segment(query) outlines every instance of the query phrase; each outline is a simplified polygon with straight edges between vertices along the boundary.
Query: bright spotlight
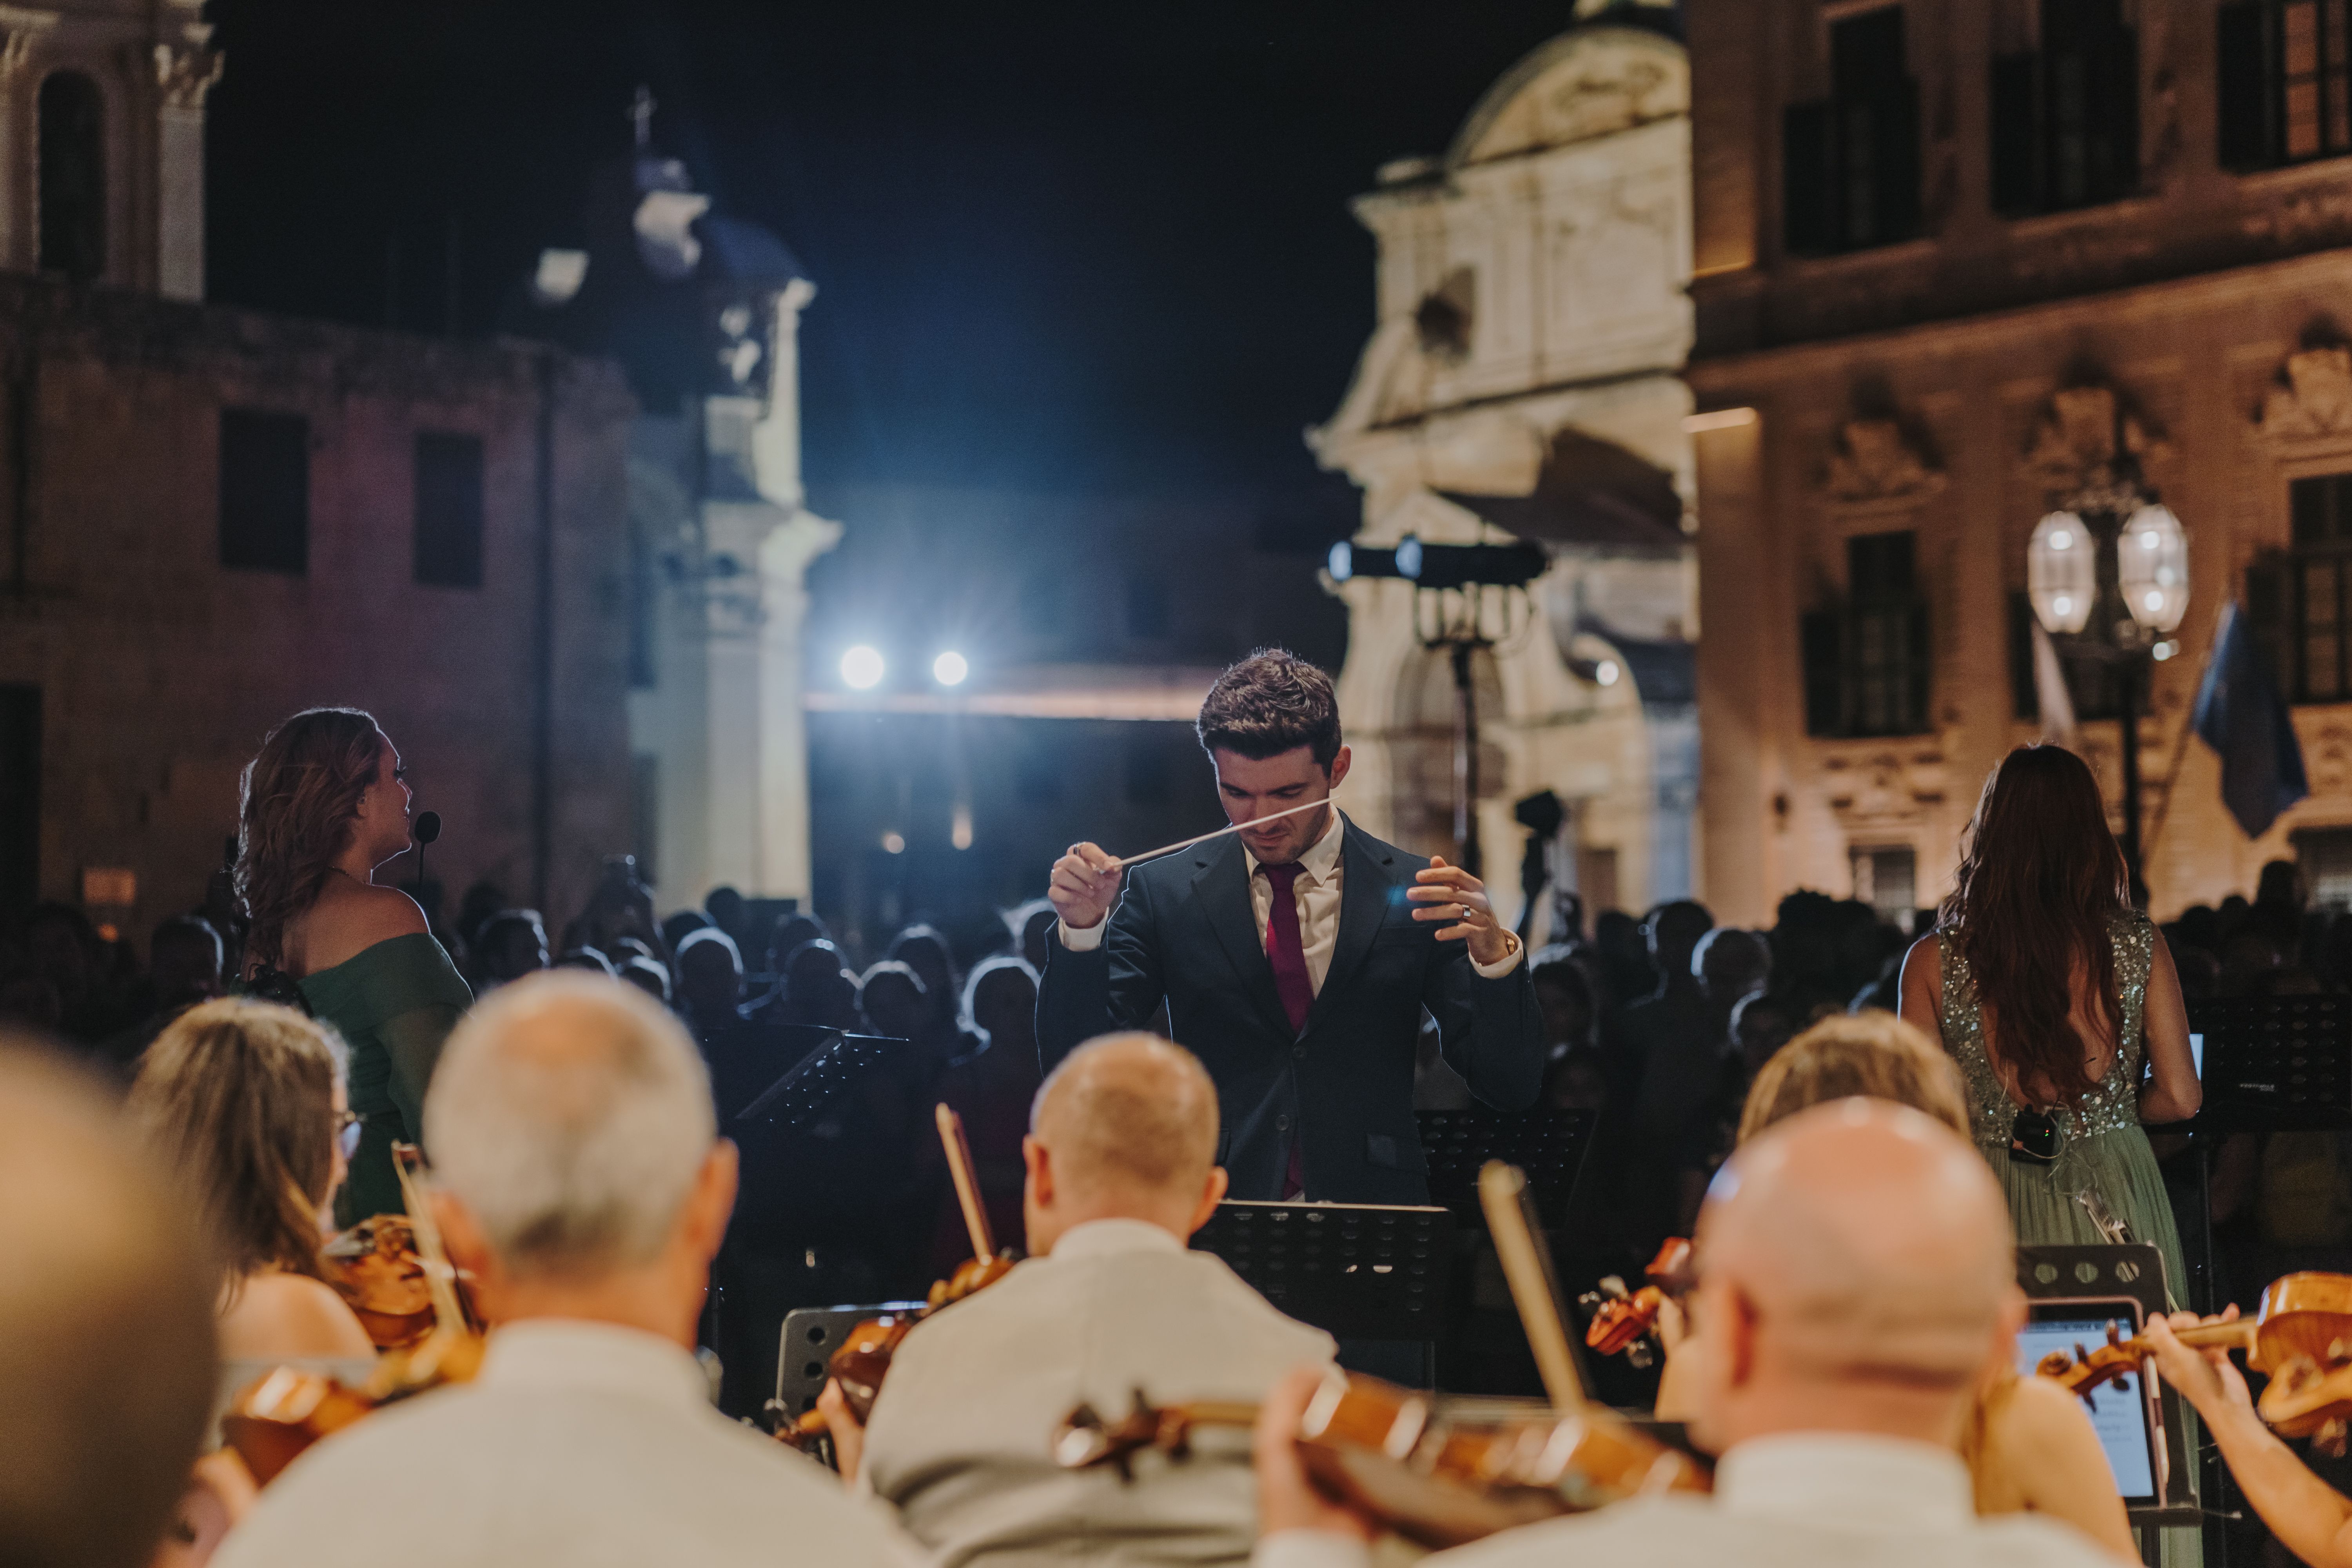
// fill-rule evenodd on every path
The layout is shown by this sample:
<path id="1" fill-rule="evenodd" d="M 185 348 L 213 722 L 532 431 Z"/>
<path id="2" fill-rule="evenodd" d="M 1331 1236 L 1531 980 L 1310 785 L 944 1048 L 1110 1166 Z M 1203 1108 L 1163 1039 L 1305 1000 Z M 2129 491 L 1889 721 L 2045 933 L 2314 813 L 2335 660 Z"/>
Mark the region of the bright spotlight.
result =
<path id="1" fill-rule="evenodd" d="M 857 645 L 845 651 L 841 659 L 840 673 L 845 683 L 855 689 L 868 689 L 878 684 L 884 677 L 886 667 L 884 658 L 877 649 L 866 645 Z"/>
<path id="2" fill-rule="evenodd" d="M 970 667 L 965 658 L 957 652 L 950 650 L 938 654 L 932 666 L 933 678 L 941 685 L 952 687 L 963 683 L 970 672 Z"/>

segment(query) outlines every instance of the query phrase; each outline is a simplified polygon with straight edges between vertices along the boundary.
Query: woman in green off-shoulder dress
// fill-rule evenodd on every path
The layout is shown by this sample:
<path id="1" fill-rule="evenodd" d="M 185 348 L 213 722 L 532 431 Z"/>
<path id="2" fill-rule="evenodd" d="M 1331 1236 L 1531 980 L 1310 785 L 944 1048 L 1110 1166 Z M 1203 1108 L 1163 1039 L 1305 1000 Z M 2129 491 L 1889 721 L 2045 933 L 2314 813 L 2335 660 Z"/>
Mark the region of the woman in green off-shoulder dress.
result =
<path id="1" fill-rule="evenodd" d="M 1941 1039 L 1959 1066 L 1968 1090 L 1971 1138 L 2002 1184 L 2021 1245 L 2096 1244 L 2123 1237 L 2158 1247 L 2173 1305 L 2187 1307 L 2187 1273 L 2175 1220 L 2144 1125 L 2187 1121 L 2202 1099 L 2188 1042 L 2186 1010 L 2168 951 L 2147 916 L 2130 905 L 2126 872 L 2095 779 L 2079 757 L 2053 744 L 2016 749 L 1989 776 L 1937 931 L 1914 944 L 1902 972 L 1902 1016 Z M 2201 1556 L 2197 1530 L 2162 1531 L 2167 1568 L 2190 1568 Z"/>
<path id="2" fill-rule="evenodd" d="M 337 1209 L 341 1223 L 404 1208 L 391 1150 L 394 1142 L 421 1142 L 423 1101 L 443 1044 L 473 997 L 415 902 L 396 889 L 373 885 L 373 872 L 408 849 L 410 794 L 397 753 L 369 714 L 347 709 L 318 709 L 297 714 L 273 731 L 246 772 L 236 882 L 251 924 L 245 971 L 248 985 L 278 996 L 293 991 L 314 1017 L 336 1029 L 349 1047 L 349 1107 L 362 1118 L 361 1139 Z"/>

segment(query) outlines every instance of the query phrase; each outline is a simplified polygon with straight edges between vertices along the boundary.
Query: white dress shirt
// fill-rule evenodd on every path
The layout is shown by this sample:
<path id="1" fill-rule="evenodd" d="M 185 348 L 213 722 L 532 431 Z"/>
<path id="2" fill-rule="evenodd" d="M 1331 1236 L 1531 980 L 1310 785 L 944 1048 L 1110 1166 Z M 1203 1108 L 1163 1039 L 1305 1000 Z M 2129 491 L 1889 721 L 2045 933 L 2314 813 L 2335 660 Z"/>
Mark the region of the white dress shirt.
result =
<path id="1" fill-rule="evenodd" d="M 315 1446 L 275 1480 L 215 1556 L 215 1568 L 635 1568 L 670 1563 L 785 1568 L 794 1564 L 906 1564 L 915 1551 L 883 1517 L 846 1497 L 832 1473 L 713 1410 L 702 1368 L 677 1344 L 641 1331 L 584 1321 L 540 1319 L 497 1330 L 476 1380 L 401 1402 Z"/>
<path id="2" fill-rule="evenodd" d="M 932 1315 L 907 1335 L 872 1411 L 858 1484 L 899 1511 L 900 1522 L 942 1568 L 1012 1568 L 1050 1563 L 1095 1568 L 1206 1568 L 1246 1563 L 1257 1531 L 1247 1431 L 1202 1431 L 1191 1459 L 1138 1455 L 1131 1481 L 1111 1469 L 1067 1471 L 1051 1455 L 1055 1430 L 1082 1403 L 1111 1420 L 1129 1413 L 1139 1393 L 1158 1405 L 1205 1400 L 1257 1403 L 1282 1374 L 1301 1363 L 1328 1363 L 1335 1347 L 1328 1335 L 1283 1316 L 1213 1255 L 1189 1250 L 1172 1232 L 1139 1220 L 1113 1217 L 1076 1226 L 1061 1237 L 1047 1258 L 1023 1262 L 1003 1281 Z"/>
<path id="3" fill-rule="evenodd" d="M 1429 1568 L 1555 1568 L 1562 1564 L 1639 1564 L 1643 1568 L 2116 1568 L 2112 1557 L 2069 1526 L 2032 1515 L 1976 1518 L 1969 1473 L 1956 1454 L 1936 1446 L 1858 1434 L 1820 1432 L 1775 1436 L 1741 1444 L 1720 1460 L 1711 1498 L 1683 1496 L 1633 1500 L 1588 1514 L 1512 1530 L 1424 1560 Z M 1370 1554 L 1362 1543 L 1334 1534 L 1299 1529 L 1265 1537 L 1256 1548 L 1252 1568 L 1368 1568 Z"/>
<path id="4" fill-rule="evenodd" d="M 1319 994 L 1331 963 L 1339 929 L 1344 868 L 1341 851 L 1346 822 L 1335 807 L 1325 832 L 1297 858 L 1301 871 L 1293 888 L 1306 964 L 1313 994 Z M 1274 893 L 1272 881 L 1244 841 L 1255 927 L 1263 947 L 1269 936 Z M 1089 928 L 1076 929 L 1059 923 L 1059 937 L 1065 948 L 1073 952 L 1090 952 L 1103 942 L 1110 921 L 1107 919 Z M 1480 978 L 1496 979 L 1510 973 L 1523 955 L 1515 943 L 1513 951 L 1493 966 L 1472 963 Z"/>

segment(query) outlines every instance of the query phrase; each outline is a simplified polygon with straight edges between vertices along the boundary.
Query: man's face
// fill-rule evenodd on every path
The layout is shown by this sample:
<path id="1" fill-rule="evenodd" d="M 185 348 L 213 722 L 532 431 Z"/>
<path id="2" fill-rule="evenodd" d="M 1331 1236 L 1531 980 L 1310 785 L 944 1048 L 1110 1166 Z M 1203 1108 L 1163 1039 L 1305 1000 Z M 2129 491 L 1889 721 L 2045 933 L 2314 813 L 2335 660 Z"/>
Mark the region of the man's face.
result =
<path id="1" fill-rule="evenodd" d="M 1230 822 L 1239 825 L 1313 802 L 1326 801 L 1346 774 L 1350 758 L 1348 748 L 1340 747 L 1328 771 L 1315 763 L 1310 747 L 1300 746 L 1265 759 L 1250 759 L 1224 748 L 1213 752 L 1220 797 Z M 1261 863 L 1278 865 L 1295 862 L 1328 828 L 1331 813 L 1326 809 L 1301 811 L 1255 827 L 1244 827 L 1239 835 L 1250 851 Z"/>

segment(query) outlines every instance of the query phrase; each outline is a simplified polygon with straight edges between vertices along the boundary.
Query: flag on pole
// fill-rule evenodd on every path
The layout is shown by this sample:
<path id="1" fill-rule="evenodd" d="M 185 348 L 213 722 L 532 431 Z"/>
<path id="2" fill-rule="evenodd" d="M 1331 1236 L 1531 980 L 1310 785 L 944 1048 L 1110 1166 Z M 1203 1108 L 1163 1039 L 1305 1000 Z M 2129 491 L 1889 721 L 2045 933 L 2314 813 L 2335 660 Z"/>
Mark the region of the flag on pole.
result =
<path id="1" fill-rule="evenodd" d="M 2193 730 L 2221 758 L 2223 803 L 2250 838 L 2267 831 L 2284 811 L 2310 794 L 2304 760 L 2288 706 L 2239 605 L 2227 605 L 2203 675 L 2192 718 Z"/>
<path id="2" fill-rule="evenodd" d="M 2033 680 L 2042 722 L 2042 741 L 2080 753 L 2082 750 L 2079 731 L 2070 691 L 2053 642 L 2037 617 L 2031 626 Z"/>

